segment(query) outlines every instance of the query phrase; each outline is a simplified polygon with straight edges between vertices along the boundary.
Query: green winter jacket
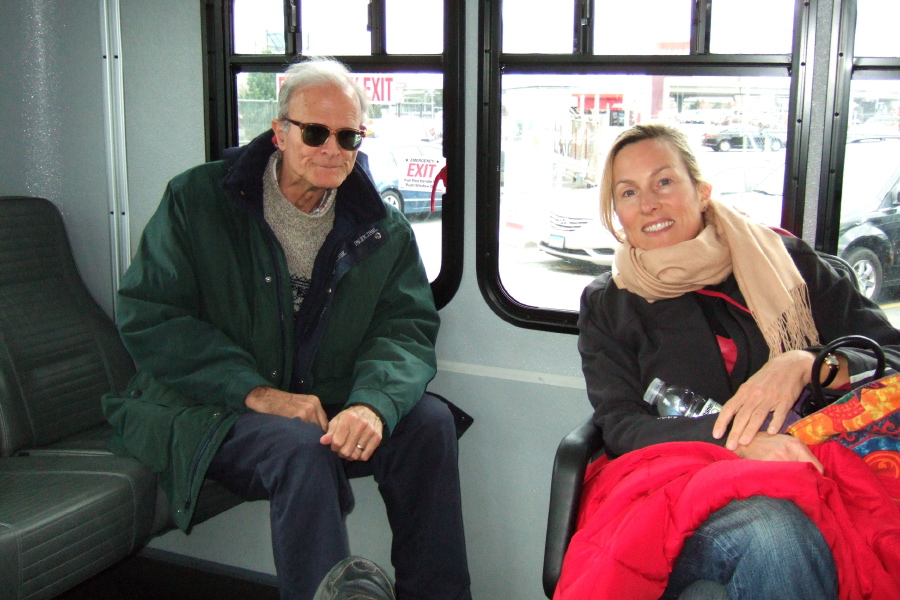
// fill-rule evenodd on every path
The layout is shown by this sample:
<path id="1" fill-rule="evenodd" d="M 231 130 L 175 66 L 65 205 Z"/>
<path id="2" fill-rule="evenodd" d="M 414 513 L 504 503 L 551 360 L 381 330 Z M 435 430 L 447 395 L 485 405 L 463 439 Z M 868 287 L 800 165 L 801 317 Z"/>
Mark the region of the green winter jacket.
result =
<path id="1" fill-rule="evenodd" d="M 434 349 L 439 320 L 411 227 L 399 211 L 385 206 L 366 172 L 364 154 L 337 192 L 334 226 L 315 260 L 311 288 L 295 317 L 287 261 L 262 212 L 262 174 L 273 148 L 271 130 L 243 147 L 228 152 L 225 159 L 191 169 L 171 180 L 157 211 L 146 226 L 136 254 L 118 292 L 117 319 L 121 335 L 139 370 L 124 392 L 103 398 L 104 413 L 116 432 L 109 444 L 114 453 L 136 457 L 157 472 L 177 526 L 187 532 L 208 465 L 231 426 L 246 409 L 244 399 L 252 388 L 264 385 L 318 396 L 324 405 L 368 405 L 384 419 L 386 436 L 419 399 L 437 370 Z"/>

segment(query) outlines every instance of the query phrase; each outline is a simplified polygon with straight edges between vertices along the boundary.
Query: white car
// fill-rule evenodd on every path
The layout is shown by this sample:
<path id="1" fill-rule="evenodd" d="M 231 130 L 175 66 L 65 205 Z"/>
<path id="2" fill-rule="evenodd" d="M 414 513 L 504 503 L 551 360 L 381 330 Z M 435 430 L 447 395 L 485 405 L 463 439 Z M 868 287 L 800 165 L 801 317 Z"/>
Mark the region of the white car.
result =
<path id="1" fill-rule="evenodd" d="M 595 187 L 573 190 L 562 190 L 558 198 L 554 199 L 549 213 L 545 231 L 538 243 L 539 249 L 546 253 L 571 262 L 585 262 L 608 267 L 613 263 L 615 249 L 620 242 L 601 224 L 599 210 L 599 189 Z"/>

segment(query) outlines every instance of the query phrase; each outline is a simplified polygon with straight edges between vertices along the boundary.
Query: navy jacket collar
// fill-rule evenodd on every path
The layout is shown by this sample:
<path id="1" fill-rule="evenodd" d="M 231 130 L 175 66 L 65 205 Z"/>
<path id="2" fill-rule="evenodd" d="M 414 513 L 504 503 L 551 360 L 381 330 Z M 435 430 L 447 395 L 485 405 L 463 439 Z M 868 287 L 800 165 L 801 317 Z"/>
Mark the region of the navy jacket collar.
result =
<path id="1" fill-rule="evenodd" d="M 277 149 L 273 142 L 274 132 L 270 129 L 244 146 L 227 149 L 224 154 L 226 173 L 221 183 L 223 189 L 232 194 L 238 202 L 253 214 L 261 218 L 263 214 L 263 175 L 271 154 Z M 366 155 L 360 152 L 353 170 L 338 190 L 336 202 L 336 217 L 343 217 L 354 223 L 372 223 L 385 217 L 387 213 L 385 206 L 372 181 L 372 177 L 367 168 L 368 162 Z"/>

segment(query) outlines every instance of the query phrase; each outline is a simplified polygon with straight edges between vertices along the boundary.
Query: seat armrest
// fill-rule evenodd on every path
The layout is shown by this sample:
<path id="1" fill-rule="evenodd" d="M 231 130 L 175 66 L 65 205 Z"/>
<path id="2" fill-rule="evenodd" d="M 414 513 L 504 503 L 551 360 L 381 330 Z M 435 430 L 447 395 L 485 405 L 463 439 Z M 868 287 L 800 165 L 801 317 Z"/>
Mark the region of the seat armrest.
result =
<path id="1" fill-rule="evenodd" d="M 551 483 L 550 502 L 545 546 L 543 572 L 543 585 L 546 596 L 551 599 L 560 576 L 564 556 L 576 526 L 584 478 L 587 466 L 602 450 L 602 433 L 590 417 L 563 438 L 559 445 L 555 456 Z"/>

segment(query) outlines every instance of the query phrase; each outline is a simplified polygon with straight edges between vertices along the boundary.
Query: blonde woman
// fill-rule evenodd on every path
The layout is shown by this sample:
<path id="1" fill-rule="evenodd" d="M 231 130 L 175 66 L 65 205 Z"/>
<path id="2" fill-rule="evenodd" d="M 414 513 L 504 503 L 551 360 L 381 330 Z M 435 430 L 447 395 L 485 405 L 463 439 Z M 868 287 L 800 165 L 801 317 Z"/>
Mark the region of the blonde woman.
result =
<path id="1" fill-rule="evenodd" d="M 601 189 L 601 214 L 606 226 L 621 239 L 612 270 L 589 285 L 582 296 L 579 344 L 590 402 L 595 407 L 595 421 L 602 429 L 607 454 L 613 457 L 654 444 L 676 441 L 699 441 L 722 445 L 744 459 L 810 462 L 821 472 L 822 466 L 802 441 L 776 432 L 809 379 L 816 346 L 850 333 L 863 334 L 883 344 L 891 367 L 900 366 L 900 336 L 877 306 L 860 295 L 846 278 L 841 278 L 800 239 L 784 237 L 747 219 L 715 199 L 682 132 L 669 126 L 650 124 L 630 128 L 617 139 L 607 158 Z M 663 598 L 783 598 L 819 600 L 837 597 L 837 575 L 829 547 L 812 521 L 790 501 L 758 496 L 734 501 L 715 513 L 689 538 L 676 561 Z M 725 405 L 719 414 L 696 418 L 663 419 L 641 396 L 654 378 L 685 387 Z M 871 370 L 875 359 L 862 351 L 841 351 L 835 366 L 823 367 L 822 380 L 830 379 L 829 387 L 839 387 Z"/>

